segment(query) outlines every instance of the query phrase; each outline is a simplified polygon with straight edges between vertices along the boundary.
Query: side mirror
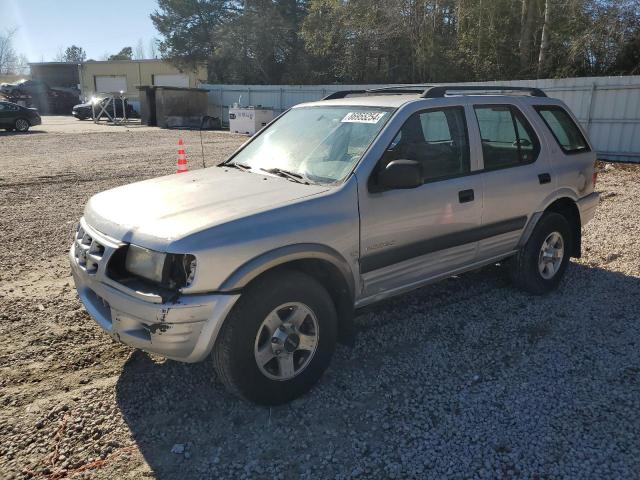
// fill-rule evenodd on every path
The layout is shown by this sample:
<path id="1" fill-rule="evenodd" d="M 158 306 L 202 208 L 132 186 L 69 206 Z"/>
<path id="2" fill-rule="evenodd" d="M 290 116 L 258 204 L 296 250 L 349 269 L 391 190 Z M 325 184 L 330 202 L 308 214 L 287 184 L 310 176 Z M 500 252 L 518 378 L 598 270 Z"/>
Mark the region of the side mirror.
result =
<path id="1" fill-rule="evenodd" d="M 378 187 L 385 189 L 407 189 L 419 187 L 423 184 L 422 175 L 422 170 L 420 165 L 417 161 L 411 160 L 395 160 L 390 162 L 387 166 L 378 173 Z"/>

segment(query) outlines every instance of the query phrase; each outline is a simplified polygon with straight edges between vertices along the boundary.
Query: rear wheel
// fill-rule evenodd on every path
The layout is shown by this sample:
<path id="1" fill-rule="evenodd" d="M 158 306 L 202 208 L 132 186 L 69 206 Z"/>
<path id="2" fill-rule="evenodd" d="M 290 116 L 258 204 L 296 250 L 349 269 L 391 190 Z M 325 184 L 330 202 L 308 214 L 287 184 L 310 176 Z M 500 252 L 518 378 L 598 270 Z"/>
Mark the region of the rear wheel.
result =
<path id="1" fill-rule="evenodd" d="M 213 353 L 214 366 L 219 378 L 232 393 L 259 404 L 274 405 L 285 403 L 307 392 L 319 379 L 329 364 L 335 348 L 337 327 L 337 316 L 333 302 L 325 288 L 310 276 L 296 271 L 288 271 L 267 275 L 249 287 L 240 299 L 223 326 Z"/>
<path id="2" fill-rule="evenodd" d="M 14 127 L 16 131 L 21 132 L 27 132 L 29 129 L 30 125 L 27 119 L 20 118 L 15 121 Z"/>
<path id="3" fill-rule="evenodd" d="M 538 222 L 525 246 L 509 262 L 509 273 L 516 286 L 530 293 L 539 295 L 547 293 L 557 288 L 566 270 L 572 248 L 572 237 L 569 223 L 563 215 L 552 212 L 544 214 Z"/>

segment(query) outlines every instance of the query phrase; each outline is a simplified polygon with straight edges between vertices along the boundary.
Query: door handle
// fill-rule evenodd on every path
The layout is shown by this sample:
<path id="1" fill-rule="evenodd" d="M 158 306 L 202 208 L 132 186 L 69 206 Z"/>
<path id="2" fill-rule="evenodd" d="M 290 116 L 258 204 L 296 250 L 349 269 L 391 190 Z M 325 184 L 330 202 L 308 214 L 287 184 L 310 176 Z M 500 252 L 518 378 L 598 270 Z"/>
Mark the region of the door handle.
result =
<path id="1" fill-rule="evenodd" d="M 546 184 L 551 182 L 551 177 L 549 173 L 543 173 L 538 175 L 540 185 L 541 184 Z"/>
<path id="2" fill-rule="evenodd" d="M 474 201 L 474 190 L 472 189 L 468 189 L 470 190 L 465 190 L 461 191 L 458 193 L 459 199 L 459 203 L 465 203 Z"/>

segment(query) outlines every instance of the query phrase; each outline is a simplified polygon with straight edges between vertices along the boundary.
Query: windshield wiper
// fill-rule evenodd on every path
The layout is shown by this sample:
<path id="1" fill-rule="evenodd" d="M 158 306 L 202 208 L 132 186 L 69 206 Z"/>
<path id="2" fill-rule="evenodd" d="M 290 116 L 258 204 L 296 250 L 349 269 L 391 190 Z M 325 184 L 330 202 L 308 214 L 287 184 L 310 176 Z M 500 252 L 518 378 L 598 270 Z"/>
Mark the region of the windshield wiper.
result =
<path id="1" fill-rule="evenodd" d="M 220 164 L 219 166 L 223 167 L 227 167 L 236 168 L 242 171 L 249 172 L 252 168 L 251 166 L 246 164 L 240 163 L 231 162 L 231 163 Z"/>
<path id="2" fill-rule="evenodd" d="M 313 182 L 305 176 L 299 173 L 284 169 L 276 167 L 271 168 L 266 168 L 268 169 L 261 168 L 262 171 L 280 176 L 299 183 L 306 184 L 312 184 L 316 182 Z"/>

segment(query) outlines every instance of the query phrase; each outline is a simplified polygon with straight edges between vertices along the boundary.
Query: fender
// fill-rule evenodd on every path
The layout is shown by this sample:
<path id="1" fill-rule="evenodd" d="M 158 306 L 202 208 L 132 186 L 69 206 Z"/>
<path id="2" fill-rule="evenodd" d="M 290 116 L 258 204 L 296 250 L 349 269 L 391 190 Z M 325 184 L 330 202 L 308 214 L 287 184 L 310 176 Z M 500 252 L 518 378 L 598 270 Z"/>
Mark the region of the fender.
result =
<path id="1" fill-rule="evenodd" d="M 245 263 L 234 271 L 221 285 L 219 291 L 228 292 L 240 290 L 259 275 L 275 267 L 297 260 L 317 259 L 327 261 L 336 267 L 342 274 L 349 288 L 349 292 L 353 299 L 355 294 L 355 282 L 352 270 L 348 263 L 340 253 L 333 249 L 321 244 L 304 243 L 284 246 L 264 253 Z"/>
<path id="2" fill-rule="evenodd" d="M 522 248 L 526 243 L 530 237 L 535 227 L 545 211 L 552 203 L 561 198 L 568 198 L 577 204 L 578 197 L 574 191 L 568 188 L 562 188 L 553 192 L 546 197 L 530 217 L 517 245 L 518 249 Z"/>

